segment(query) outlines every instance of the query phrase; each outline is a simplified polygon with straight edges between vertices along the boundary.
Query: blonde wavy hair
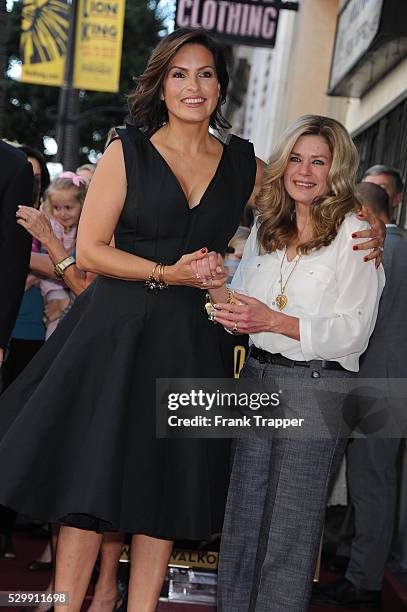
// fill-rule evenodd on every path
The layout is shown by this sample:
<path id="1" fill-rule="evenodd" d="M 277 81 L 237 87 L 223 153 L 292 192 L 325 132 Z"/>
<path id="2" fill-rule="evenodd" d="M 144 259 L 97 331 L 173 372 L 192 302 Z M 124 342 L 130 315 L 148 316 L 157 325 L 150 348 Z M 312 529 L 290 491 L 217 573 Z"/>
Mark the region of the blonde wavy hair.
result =
<path id="1" fill-rule="evenodd" d="M 279 143 L 273 151 L 264 175 L 262 186 L 258 198 L 259 222 L 258 239 L 261 252 L 270 252 L 287 247 L 298 235 L 295 214 L 294 201 L 287 192 L 284 186 L 284 174 L 292 151 L 296 142 L 303 135 L 317 135 L 325 138 L 331 153 L 332 161 L 327 180 L 329 190 L 328 194 L 316 198 L 310 210 L 313 238 L 297 247 L 297 251 L 302 254 L 307 254 L 312 250 L 317 250 L 333 241 L 346 215 L 359 209 L 360 205 L 354 194 L 358 157 L 357 150 L 344 126 L 334 119 L 316 115 L 305 115 L 300 117 L 285 130 Z"/>

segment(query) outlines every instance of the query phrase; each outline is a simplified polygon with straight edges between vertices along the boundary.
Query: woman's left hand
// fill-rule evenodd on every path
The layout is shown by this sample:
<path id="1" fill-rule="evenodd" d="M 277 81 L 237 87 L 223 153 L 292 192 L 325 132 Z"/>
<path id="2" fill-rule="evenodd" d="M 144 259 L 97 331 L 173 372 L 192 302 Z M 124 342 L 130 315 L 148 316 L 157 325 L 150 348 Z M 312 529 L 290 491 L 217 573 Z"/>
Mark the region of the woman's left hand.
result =
<path id="1" fill-rule="evenodd" d="M 215 309 L 214 320 L 235 333 L 248 334 L 252 334 L 262 332 L 271 332 L 280 314 L 270 309 L 267 305 L 255 298 L 249 297 L 240 293 L 234 292 L 234 296 L 241 304 L 220 303 L 214 305 Z"/>
<path id="2" fill-rule="evenodd" d="M 21 205 L 18 208 L 16 215 L 18 224 L 25 228 L 31 235 L 42 243 L 46 247 L 51 240 L 55 238 L 49 219 L 42 210 L 37 210 L 31 207 Z"/>
<path id="3" fill-rule="evenodd" d="M 369 238 L 370 240 L 353 246 L 353 250 L 363 250 L 374 249 L 364 257 L 365 262 L 374 259 L 375 259 L 376 268 L 378 268 L 382 260 L 382 256 L 386 235 L 386 226 L 368 207 L 362 206 L 361 212 L 357 215 L 359 219 L 367 221 L 370 225 L 370 229 L 356 232 L 352 234 L 352 238 Z"/>

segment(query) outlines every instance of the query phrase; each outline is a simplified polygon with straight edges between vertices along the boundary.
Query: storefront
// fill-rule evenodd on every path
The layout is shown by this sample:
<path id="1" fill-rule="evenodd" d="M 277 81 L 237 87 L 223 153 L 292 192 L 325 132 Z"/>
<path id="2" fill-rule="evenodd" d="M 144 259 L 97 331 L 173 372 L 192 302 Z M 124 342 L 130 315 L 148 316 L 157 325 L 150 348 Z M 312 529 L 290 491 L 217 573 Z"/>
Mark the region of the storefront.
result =
<path id="1" fill-rule="evenodd" d="M 345 123 L 354 138 L 358 148 L 361 161 L 359 171 L 359 177 L 370 166 L 377 164 L 387 164 L 400 170 L 406 185 L 407 179 L 407 2 L 396 0 L 345 0 L 341 3 L 337 23 L 335 42 L 328 92 L 330 96 L 348 97 Z M 407 199 L 405 195 L 398 217 L 401 226 L 406 227 L 406 211 Z"/>
<path id="2" fill-rule="evenodd" d="M 404 184 L 407 186 L 407 96 L 403 101 L 399 102 L 395 107 L 389 110 L 369 126 L 363 128 L 358 132 L 354 133 L 354 139 L 358 149 L 360 157 L 359 176 L 361 177 L 366 169 L 377 163 L 388 165 L 396 168 L 401 172 Z M 407 229 L 407 218 L 406 214 L 407 202 L 406 194 L 398 215 L 399 224 L 403 227 Z"/>

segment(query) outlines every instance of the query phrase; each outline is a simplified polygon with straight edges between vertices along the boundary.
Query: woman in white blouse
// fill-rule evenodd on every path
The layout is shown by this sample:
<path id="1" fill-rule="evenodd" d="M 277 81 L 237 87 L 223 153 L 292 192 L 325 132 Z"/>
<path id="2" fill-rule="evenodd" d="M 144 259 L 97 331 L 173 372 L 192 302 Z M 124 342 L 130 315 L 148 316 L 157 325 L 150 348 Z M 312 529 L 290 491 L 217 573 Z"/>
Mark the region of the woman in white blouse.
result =
<path id="1" fill-rule="evenodd" d="M 316 395 L 317 391 L 331 386 L 345 392 L 350 379 L 358 369 L 359 356 L 366 348 L 375 323 L 379 299 L 384 283 L 384 272 L 371 261 L 365 261 L 351 235 L 369 226 L 357 217 L 359 205 L 354 195 L 357 152 L 345 128 L 333 119 L 310 115 L 299 118 L 284 134 L 267 167 L 258 204 L 260 214 L 248 240 L 232 286 L 236 291 L 228 300 L 225 288 L 211 291 L 214 319 L 234 333 L 249 333 L 252 346 L 241 377 L 280 388 L 288 376 L 291 384 L 286 404 L 313 424 L 324 409 L 341 412 L 342 403 Z M 340 437 L 338 420 L 337 429 L 328 436 L 304 439 L 301 435 L 237 440 L 223 534 L 219 578 L 219 611 L 224 612 L 271 611 L 300 612 L 308 609 L 329 486 L 345 448 L 345 440 Z"/>

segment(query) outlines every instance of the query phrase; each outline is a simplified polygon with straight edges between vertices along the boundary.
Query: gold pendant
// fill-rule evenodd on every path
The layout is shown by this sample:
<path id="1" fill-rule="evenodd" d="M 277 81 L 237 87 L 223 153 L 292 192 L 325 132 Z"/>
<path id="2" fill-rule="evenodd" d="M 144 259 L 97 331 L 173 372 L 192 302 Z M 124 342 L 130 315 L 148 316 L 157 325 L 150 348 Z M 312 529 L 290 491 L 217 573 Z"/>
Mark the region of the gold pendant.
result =
<path id="1" fill-rule="evenodd" d="M 280 294 L 276 296 L 276 304 L 279 310 L 281 311 L 286 307 L 288 300 L 287 296 L 284 294 Z"/>

